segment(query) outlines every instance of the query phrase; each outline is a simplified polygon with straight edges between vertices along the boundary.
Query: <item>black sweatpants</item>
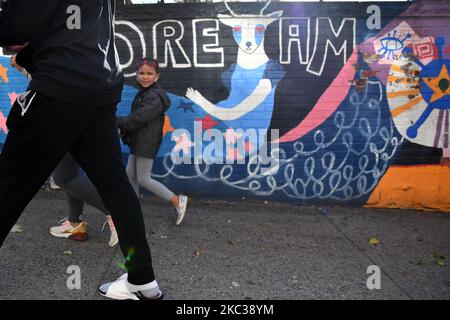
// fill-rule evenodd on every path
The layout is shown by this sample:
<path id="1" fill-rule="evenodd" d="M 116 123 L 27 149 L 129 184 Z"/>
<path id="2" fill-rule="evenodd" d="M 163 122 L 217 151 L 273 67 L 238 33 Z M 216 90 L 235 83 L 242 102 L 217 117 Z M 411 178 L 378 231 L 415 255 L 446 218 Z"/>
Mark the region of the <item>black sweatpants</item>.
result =
<path id="1" fill-rule="evenodd" d="M 116 105 L 89 107 L 59 101 L 37 92 L 29 108 L 22 117 L 22 107 L 16 102 L 13 106 L 7 119 L 8 133 L 0 158 L 0 247 L 26 207 L 60 161 L 66 152 L 71 153 L 96 187 L 106 207 L 110 212 L 118 233 L 120 247 L 126 259 L 126 265 L 128 272 L 128 282 L 139 285 L 155 280 L 153 271 L 150 251 L 145 234 L 145 228 L 140 203 L 128 179 L 122 160 L 115 116 Z M 28 103 L 35 92 L 31 92 L 27 97 Z"/>

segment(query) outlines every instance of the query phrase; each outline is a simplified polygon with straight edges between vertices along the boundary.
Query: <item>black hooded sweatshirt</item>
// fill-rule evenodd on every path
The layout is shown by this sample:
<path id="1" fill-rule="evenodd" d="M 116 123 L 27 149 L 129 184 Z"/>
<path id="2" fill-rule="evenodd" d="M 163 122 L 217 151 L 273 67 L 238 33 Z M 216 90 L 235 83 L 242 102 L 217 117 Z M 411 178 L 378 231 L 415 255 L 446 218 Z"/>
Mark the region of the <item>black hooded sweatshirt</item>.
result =
<path id="1" fill-rule="evenodd" d="M 39 91 L 55 99 L 81 105 L 96 106 L 116 103 L 120 101 L 124 81 L 115 45 L 114 32 L 114 22 L 115 4 L 114 0 L 7 0 L 2 3 L 0 14 L 0 46 L 7 46 L 29 44 L 17 55 L 17 63 L 25 68 L 33 76 L 28 89 Z"/>

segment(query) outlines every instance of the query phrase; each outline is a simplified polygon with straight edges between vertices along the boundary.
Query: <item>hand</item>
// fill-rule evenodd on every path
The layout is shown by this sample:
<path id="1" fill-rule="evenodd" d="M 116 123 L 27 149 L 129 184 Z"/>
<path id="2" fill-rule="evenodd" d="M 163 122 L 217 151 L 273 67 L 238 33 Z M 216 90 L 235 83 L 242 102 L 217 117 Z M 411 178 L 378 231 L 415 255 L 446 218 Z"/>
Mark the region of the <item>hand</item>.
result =
<path id="1" fill-rule="evenodd" d="M 15 53 L 18 53 L 29 44 L 27 43 L 26 43 L 22 45 L 15 45 L 3 47 L 6 49 Z"/>
<path id="2" fill-rule="evenodd" d="M 200 106 L 203 106 L 207 101 L 200 92 L 192 88 L 188 88 L 186 92 L 186 97 L 196 104 Z"/>
<path id="3" fill-rule="evenodd" d="M 15 68 L 21 72 L 25 69 L 21 67 L 21 66 L 17 64 L 16 59 L 16 55 L 12 55 L 10 59 L 11 66 Z"/>
<path id="4" fill-rule="evenodd" d="M 119 133 L 119 135 L 122 139 L 122 137 L 126 136 L 127 132 L 125 128 L 123 127 L 118 127 Z"/>

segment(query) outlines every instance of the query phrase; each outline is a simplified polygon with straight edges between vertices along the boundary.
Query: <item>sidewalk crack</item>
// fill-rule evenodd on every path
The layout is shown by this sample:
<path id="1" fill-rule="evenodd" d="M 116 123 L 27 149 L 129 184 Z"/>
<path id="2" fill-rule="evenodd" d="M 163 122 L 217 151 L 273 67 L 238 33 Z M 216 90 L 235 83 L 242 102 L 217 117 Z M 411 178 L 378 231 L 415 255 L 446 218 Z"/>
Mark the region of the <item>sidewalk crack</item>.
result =
<path id="1" fill-rule="evenodd" d="M 375 261 L 364 251 L 348 236 L 341 229 L 327 214 L 323 214 L 324 213 L 320 210 L 319 210 L 325 218 L 337 229 L 339 233 L 347 239 L 353 246 L 357 248 L 359 252 L 363 254 L 367 259 L 375 265 L 377 265 L 377 262 Z M 383 269 L 381 269 L 381 273 L 385 275 L 388 279 L 392 281 L 392 283 L 410 299 L 415 300 L 409 293 L 396 282 L 390 274 Z"/>

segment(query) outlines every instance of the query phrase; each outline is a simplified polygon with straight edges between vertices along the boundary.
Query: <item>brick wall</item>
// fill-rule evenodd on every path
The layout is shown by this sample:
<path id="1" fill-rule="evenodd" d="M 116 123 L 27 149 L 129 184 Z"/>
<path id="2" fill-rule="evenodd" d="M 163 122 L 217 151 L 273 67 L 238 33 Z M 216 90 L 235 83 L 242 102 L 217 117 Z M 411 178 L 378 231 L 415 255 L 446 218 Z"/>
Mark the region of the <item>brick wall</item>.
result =
<path id="1" fill-rule="evenodd" d="M 230 3 L 228 9 L 223 3 L 119 6 L 117 18 L 117 47 L 127 80 L 119 113 L 126 114 L 136 91 L 134 64 L 144 55 L 158 58 L 162 68 L 161 84 L 167 89 L 172 103 L 166 115 L 164 139 L 152 174 L 176 191 L 203 198 L 248 199 L 327 205 L 335 204 L 383 207 L 409 207 L 431 210 L 450 211 L 449 79 L 450 61 L 450 12 L 445 1 L 417 1 L 404 3 L 274 3 L 263 9 L 264 3 Z M 0 84 L 0 111 L 6 116 L 10 105 L 9 94 L 22 91 L 23 81 L 18 73 L 10 72 L 8 85 Z M 2 67 L 8 67 L 3 57 Z"/>

